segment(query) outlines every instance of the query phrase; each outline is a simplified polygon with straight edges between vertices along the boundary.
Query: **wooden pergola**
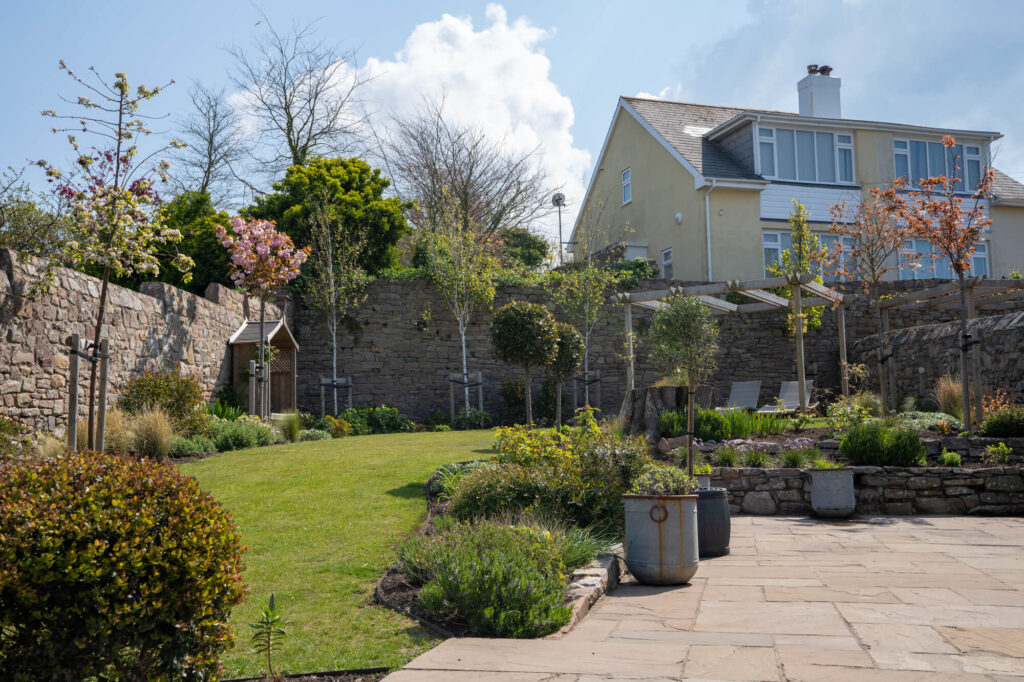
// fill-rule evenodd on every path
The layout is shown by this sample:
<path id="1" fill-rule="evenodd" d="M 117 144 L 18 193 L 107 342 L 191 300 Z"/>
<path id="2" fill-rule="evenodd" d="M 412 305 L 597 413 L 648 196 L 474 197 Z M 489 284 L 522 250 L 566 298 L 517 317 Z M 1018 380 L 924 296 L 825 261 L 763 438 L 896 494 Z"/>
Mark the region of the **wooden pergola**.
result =
<path id="1" fill-rule="evenodd" d="M 1018 310 L 1024 303 L 1024 280 L 1012 279 L 991 280 L 985 277 L 969 277 L 964 280 L 968 320 L 976 318 L 979 310 Z M 890 311 L 897 309 L 931 309 L 946 310 L 959 308 L 961 304 L 959 280 L 952 280 L 938 286 L 882 301 L 880 305 L 882 332 L 883 336 L 890 331 Z M 974 391 L 974 410 L 978 419 L 982 419 L 982 388 L 980 374 L 979 339 L 972 339 L 968 337 L 962 340 L 960 348 L 961 379 L 967 381 L 968 372 L 963 371 L 968 362 L 968 349 L 970 353 L 969 363 Z M 895 364 L 886 363 L 888 378 L 894 397 L 896 394 L 896 373 Z M 892 360 L 891 352 L 884 360 Z"/>
<path id="2" fill-rule="evenodd" d="M 737 280 L 690 286 L 676 286 L 663 290 L 629 293 L 619 293 L 612 297 L 612 301 L 624 304 L 627 339 L 627 391 L 635 388 L 633 336 L 633 306 L 648 311 L 655 311 L 665 304 L 665 300 L 677 296 L 695 296 L 715 315 L 767 312 L 784 309 L 792 312 L 796 321 L 802 318 L 804 307 L 827 305 L 837 306 L 841 381 L 843 395 L 849 394 L 847 364 L 844 295 L 815 281 L 814 275 L 805 274 L 748 281 Z M 806 394 L 803 328 L 803 324 L 794 324 L 797 374 L 800 410 L 807 410 L 808 398 Z M 734 303 L 718 297 L 730 293 L 738 293 L 756 302 L 741 304 Z M 792 299 L 786 299 L 767 290 L 788 286 L 792 292 Z M 803 293 L 811 294 L 807 299 Z"/>

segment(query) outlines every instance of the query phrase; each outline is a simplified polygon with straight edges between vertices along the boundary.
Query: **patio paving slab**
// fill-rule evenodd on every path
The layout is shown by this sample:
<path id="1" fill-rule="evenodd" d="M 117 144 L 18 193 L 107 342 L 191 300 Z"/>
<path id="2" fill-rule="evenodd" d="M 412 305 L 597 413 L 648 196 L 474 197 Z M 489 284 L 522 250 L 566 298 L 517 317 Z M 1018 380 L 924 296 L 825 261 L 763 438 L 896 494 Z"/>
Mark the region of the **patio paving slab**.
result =
<path id="1" fill-rule="evenodd" d="M 869 682 L 984 682 L 1024 681 L 1024 518 L 893 517 L 824 522 L 803 517 L 734 517 L 732 555 L 703 561 L 691 585 L 669 588 L 648 587 L 627 581 L 598 601 L 579 625 L 565 635 L 541 640 L 448 639 L 387 678 L 388 682 L 536 681 L 585 682 L 600 680 L 679 680 L 683 679 Z"/>

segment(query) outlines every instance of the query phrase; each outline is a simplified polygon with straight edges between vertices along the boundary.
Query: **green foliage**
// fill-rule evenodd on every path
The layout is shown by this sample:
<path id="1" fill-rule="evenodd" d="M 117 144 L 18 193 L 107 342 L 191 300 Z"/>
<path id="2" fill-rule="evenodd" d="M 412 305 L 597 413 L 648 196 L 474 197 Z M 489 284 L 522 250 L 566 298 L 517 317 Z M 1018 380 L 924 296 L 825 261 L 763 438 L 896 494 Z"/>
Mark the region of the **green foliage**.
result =
<path id="1" fill-rule="evenodd" d="M 778 263 L 767 264 L 767 269 L 770 276 L 775 277 L 808 274 L 816 274 L 814 281 L 822 285 L 823 281 L 818 273 L 826 257 L 826 250 L 822 248 L 818 238 L 808 225 L 809 211 L 794 198 L 794 209 L 788 217 L 791 228 L 791 247 L 782 251 Z M 821 324 L 823 306 L 803 307 L 803 333 L 818 328 Z M 792 299 L 792 288 L 782 287 L 772 291 L 785 299 Z M 792 311 L 788 316 L 788 327 L 791 333 L 796 332 Z"/>
<path id="2" fill-rule="evenodd" d="M 623 511 L 620 497 L 650 462 L 644 441 L 640 438 L 621 439 L 609 434 L 602 434 L 595 424 L 565 428 L 560 432 L 539 432 L 516 426 L 500 430 L 498 465 L 479 469 L 466 475 L 453 490 L 452 513 L 459 519 L 490 517 L 507 512 L 528 511 L 565 519 L 581 527 L 609 523 L 621 525 Z"/>
<path id="3" fill-rule="evenodd" d="M 244 412 L 246 405 L 245 397 L 231 384 L 226 384 L 219 389 L 214 395 L 215 404 L 218 402 L 227 407 L 236 408 Z"/>
<path id="4" fill-rule="evenodd" d="M 985 448 L 982 457 L 983 461 L 990 464 L 1007 464 L 1012 453 L 1012 449 L 1003 442 L 999 442 L 998 444 L 990 445 Z"/>
<path id="5" fill-rule="evenodd" d="M 658 370 L 686 385 L 693 387 L 708 377 L 715 366 L 714 355 L 717 350 L 718 328 L 706 306 L 696 297 L 675 296 L 654 313 L 649 334 L 650 348 L 649 357 Z"/>
<path id="6" fill-rule="evenodd" d="M 282 435 L 287 442 L 299 442 L 301 433 L 303 426 L 303 420 L 300 414 L 296 412 L 290 412 L 284 416 L 279 425 L 280 430 Z"/>
<path id="7" fill-rule="evenodd" d="M 347 420 L 341 417 L 335 417 L 327 414 L 326 416 L 315 420 L 312 425 L 313 429 L 327 432 L 332 438 L 340 438 L 354 434 L 354 426 Z M 365 419 L 360 413 L 353 411 L 352 415 L 358 415 L 359 420 L 359 424 L 363 434 L 369 433 L 369 427 L 365 424 Z"/>
<path id="8" fill-rule="evenodd" d="M 944 433 L 958 432 L 964 428 L 962 422 L 954 416 L 939 412 L 903 412 L 896 417 L 897 421 L 912 429 L 920 431 L 926 430 Z"/>
<path id="9" fill-rule="evenodd" d="M 883 417 L 885 411 L 879 394 L 868 391 L 860 391 L 850 396 L 849 401 L 855 406 L 867 412 L 870 416 L 879 417 Z"/>
<path id="10" fill-rule="evenodd" d="M 190 436 L 205 431 L 206 421 L 203 408 L 203 394 L 198 380 L 190 376 L 181 376 L 168 369 L 156 371 L 148 371 L 127 381 L 119 399 L 118 406 L 125 412 L 131 415 L 139 415 L 154 408 L 161 408 L 170 418 L 175 432 L 184 436 Z"/>
<path id="11" fill-rule="evenodd" d="M 664 495 L 688 495 L 696 492 L 698 485 L 695 479 L 691 478 L 681 468 L 674 466 L 655 463 L 650 466 L 634 480 L 629 489 L 630 494 L 663 496 Z"/>
<path id="12" fill-rule="evenodd" d="M 724 415 L 714 410 L 706 410 L 698 407 L 694 418 L 694 431 L 695 437 L 703 441 L 714 441 L 719 442 L 730 439 L 730 424 Z M 658 426 L 661 433 L 669 437 L 679 437 L 685 435 L 687 424 L 686 412 L 665 411 L 658 417 Z"/>
<path id="13" fill-rule="evenodd" d="M 710 475 L 712 472 L 712 467 L 710 463 L 703 463 L 694 467 L 694 475 Z"/>
<path id="14" fill-rule="evenodd" d="M 211 439 L 201 435 L 197 435 L 189 438 L 175 437 L 172 443 L 169 455 L 172 458 L 193 457 L 197 457 L 209 452 L 216 452 L 216 447 Z"/>
<path id="15" fill-rule="evenodd" d="M 219 419 L 227 421 L 235 421 L 246 412 L 243 408 L 222 400 L 221 398 L 216 398 L 212 405 L 208 405 L 206 409 L 207 413 Z"/>
<path id="16" fill-rule="evenodd" d="M 252 629 L 251 642 L 253 652 L 265 656 L 267 661 L 267 674 L 272 677 L 276 676 L 272 663 L 272 654 L 277 652 L 281 649 L 286 632 L 285 627 L 288 623 L 282 619 L 279 607 L 275 604 L 275 594 L 271 593 L 269 600 L 261 603 L 258 620 L 248 625 Z"/>
<path id="17" fill-rule="evenodd" d="M 788 449 L 782 451 L 779 455 L 780 462 L 784 467 L 791 468 L 803 468 L 809 462 L 821 458 L 821 453 L 813 445 L 812 447 Z"/>
<path id="18" fill-rule="evenodd" d="M 520 365 L 526 368 L 548 364 L 555 359 L 558 339 L 553 316 L 544 306 L 524 301 L 514 301 L 502 307 L 494 313 L 490 327 L 490 338 L 497 357 L 507 363 Z"/>
<path id="19" fill-rule="evenodd" d="M 306 441 L 329 440 L 333 438 L 330 432 L 314 428 L 302 430 L 300 433 L 300 440 L 304 442 Z"/>
<path id="20" fill-rule="evenodd" d="M 987 415 L 981 426 L 981 431 L 986 435 L 992 437 L 1024 437 L 1024 406 L 1016 406 L 1003 409 Z"/>
<path id="21" fill-rule="evenodd" d="M 464 430 L 485 429 L 493 427 L 495 423 L 494 417 L 487 412 L 474 408 L 466 408 L 456 412 L 455 420 L 449 427 L 458 430 Z"/>
<path id="22" fill-rule="evenodd" d="M 257 197 L 255 203 L 244 212 L 246 216 L 277 221 L 277 229 L 290 236 L 298 249 L 311 243 L 311 215 L 317 202 L 327 196 L 330 219 L 337 229 L 347 232 L 358 231 L 364 238 L 358 263 L 362 270 L 371 275 L 398 265 L 397 243 L 408 230 L 403 214 L 408 205 L 393 197 L 385 199 L 384 192 L 391 183 L 381 172 L 360 159 L 313 157 L 305 165 L 289 167 L 283 180 L 273 184 L 274 193 Z"/>
<path id="23" fill-rule="evenodd" d="M 872 420 L 871 414 L 866 408 L 847 400 L 838 400 L 828 406 L 826 410 L 826 425 L 830 434 L 838 435 L 850 427 Z"/>
<path id="24" fill-rule="evenodd" d="M 22 453 L 28 443 L 27 430 L 23 425 L 16 421 L 6 417 L 0 416 L 0 464 Z"/>
<path id="25" fill-rule="evenodd" d="M 842 464 L 833 461 L 827 458 L 819 458 L 812 461 L 811 468 L 818 469 L 826 469 L 826 470 L 842 468 Z"/>
<path id="26" fill-rule="evenodd" d="M 503 231 L 500 240 L 499 257 L 504 268 L 515 270 L 535 270 L 544 264 L 551 254 L 551 246 L 544 237 L 534 234 L 521 226 Z"/>
<path id="27" fill-rule="evenodd" d="M 153 408 L 136 415 L 131 430 L 133 437 L 132 452 L 139 457 L 148 458 L 158 460 L 164 460 L 170 452 L 175 435 L 169 416 L 161 408 Z"/>
<path id="28" fill-rule="evenodd" d="M 761 414 L 740 409 L 732 409 L 719 412 L 725 419 L 728 426 L 729 439 L 748 439 L 754 436 L 777 435 L 783 432 L 787 426 L 787 418 L 773 414 Z"/>
<path id="29" fill-rule="evenodd" d="M 584 343 L 583 338 L 575 328 L 566 323 L 556 322 L 555 329 L 557 340 L 554 358 L 548 365 L 548 371 L 557 381 L 561 382 L 571 377 L 579 368 L 582 362 L 584 350 Z"/>
<path id="30" fill-rule="evenodd" d="M 5 678 L 19 680 L 66 679 L 210 679 L 218 674 L 220 654 L 232 645 L 233 634 L 226 623 L 232 608 L 243 599 L 241 546 L 236 527 L 212 496 L 202 490 L 196 480 L 157 462 L 94 452 L 79 452 L 0 468 L 0 660 Z"/>
<path id="31" fill-rule="evenodd" d="M 906 428 L 889 427 L 879 422 L 868 422 L 851 427 L 840 444 L 840 453 L 855 465 L 898 466 L 921 466 L 925 464 L 926 451 L 925 447 L 916 433 Z"/>
<path id="32" fill-rule="evenodd" d="M 650 279 L 656 277 L 658 273 L 658 269 L 652 265 L 648 259 L 641 257 L 621 261 L 611 264 L 609 268 L 621 288 L 627 290 L 635 288 L 641 279 Z"/>
<path id="33" fill-rule="evenodd" d="M 606 291 L 614 282 L 613 273 L 595 266 L 588 260 L 582 267 L 550 272 L 545 286 L 551 298 L 562 311 L 584 339 L 584 363 L 586 367 L 588 357 L 590 337 L 600 314 L 607 303 Z"/>
<path id="34" fill-rule="evenodd" d="M 173 255 L 160 256 L 159 280 L 198 295 L 203 296 L 209 284 L 216 283 L 231 287 L 229 257 L 216 234 L 216 225 L 228 225 L 229 215 L 215 209 L 208 194 L 203 192 L 189 191 L 178 195 L 170 201 L 162 205 L 160 209 L 168 228 L 180 230 L 182 236 L 175 249 L 179 253 L 186 255 L 192 259 L 191 281 L 187 281 L 184 275 L 172 265 Z"/>
<path id="35" fill-rule="evenodd" d="M 419 597 L 422 607 L 430 613 L 465 622 L 473 635 L 516 638 L 537 637 L 556 631 L 569 620 L 573 609 L 565 603 L 564 565 L 550 537 L 526 527 L 485 521 L 475 524 L 460 523 L 432 536 L 422 536 L 405 543 L 400 552 L 400 565 L 406 574 L 423 584 Z"/>
<path id="36" fill-rule="evenodd" d="M 939 456 L 939 462 L 941 466 L 950 467 L 962 467 L 962 459 L 959 453 L 943 449 Z"/>
<path id="37" fill-rule="evenodd" d="M 398 408 L 384 404 L 373 407 L 356 407 L 345 410 L 339 417 L 350 424 L 352 435 L 380 434 L 402 432 L 409 432 L 415 430 L 415 424 L 410 420 L 403 417 Z"/>
<path id="38" fill-rule="evenodd" d="M 35 196 L 27 183 L 22 181 L 23 171 L 10 170 L 0 173 L 0 247 L 15 250 L 22 254 L 48 258 L 59 255 L 67 233 L 66 218 L 46 209 L 44 195 Z"/>
<path id="39" fill-rule="evenodd" d="M 435 470 L 428 480 L 426 486 L 429 495 L 441 501 L 450 499 L 457 484 L 467 472 L 486 466 L 490 466 L 490 462 L 482 461 L 471 461 L 473 462 L 452 463 L 446 464 Z"/>
<path id="40" fill-rule="evenodd" d="M 274 443 L 274 431 L 266 425 L 243 421 L 213 423 L 210 428 L 211 439 L 218 453 L 270 445 Z"/>
<path id="41" fill-rule="evenodd" d="M 722 467 L 735 467 L 740 460 L 742 453 L 734 447 L 728 446 L 717 448 L 714 453 L 714 459 L 717 466 Z"/>
<path id="42" fill-rule="evenodd" d="M 743 454 L 742 459 L 744 466 L 754 468 L 765 468 L 770 467 L 773 461 L 771 454 L 766 451 L 758 449 L 752 449 Z"/>

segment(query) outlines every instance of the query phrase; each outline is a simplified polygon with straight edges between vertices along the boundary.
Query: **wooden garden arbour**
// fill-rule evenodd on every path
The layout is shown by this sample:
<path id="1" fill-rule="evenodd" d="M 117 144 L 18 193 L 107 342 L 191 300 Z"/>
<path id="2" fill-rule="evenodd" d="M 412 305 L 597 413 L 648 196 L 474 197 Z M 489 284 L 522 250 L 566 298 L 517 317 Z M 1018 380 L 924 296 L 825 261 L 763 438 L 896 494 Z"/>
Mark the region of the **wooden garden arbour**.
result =
<path id="1" fill-rule="evenodd" d="M 628 392 L 635 388 L 635 379 L 633 339 L 633 306 L 653 312 L 664 304 L 665 299 L 677 296 L 697 296 L 714 315 L 771 311 L 781 309 L 792 310 L 795 320 L 803 316 L 803 307 L 828 305 L 837 306 L 841 381 L 842 395 L 849 395 L 846 341 L 844 295 L 815 281 L 812 273 L 746 281 L 737 280 L 689 286 L 674 286 L 669 289 L 615 294 L 611 301 L 624 304 L 627 339 L 627 361 L 626 388 Z M 806 394 L 803 329 L 801 324 L 795 324 L 795 347 L 800 411 L 806 411 L 809 398 Z M 729 293 L 739 293 L 757 302 L 744 304 L 736 304 L 717 297 Z M 792 292 L 792 300 L 773 294 L 767 289 L 789 287 Z M 811 294 L 811 298 L 804 298 L 803 292 Z"/>
<path id="2" fill-rule="evenodd" d="M 995 280 L 984 277 L 966 277 L 965 283 L 968 319 L 977 319 L 979 310 L 1018 310 L 1024 305 L 1024 280 L 1010 279 Z M 880 303 L 882 334 L 878 344 L 883 344 L 885 335 L 890 331 L 890 312 L 897 309 L 955 309 L 960 307 L 960 284 L 958 280 L 952 280 L 938 286 L 885 300 Z M 969 376 L 974 392 L 974 411 L 979 424 L 983 416 L 979 345 L 981 339 L 963 339 L 960 348 L 961 380 L 966 383 Z M 896 397 L 896 367 L 893 361 L 894 356 L 891 352 L 885 356 L 885 380 L 890 383 L 892 396 Z M 966 365 L 970 371 L 964 371 Z"/>

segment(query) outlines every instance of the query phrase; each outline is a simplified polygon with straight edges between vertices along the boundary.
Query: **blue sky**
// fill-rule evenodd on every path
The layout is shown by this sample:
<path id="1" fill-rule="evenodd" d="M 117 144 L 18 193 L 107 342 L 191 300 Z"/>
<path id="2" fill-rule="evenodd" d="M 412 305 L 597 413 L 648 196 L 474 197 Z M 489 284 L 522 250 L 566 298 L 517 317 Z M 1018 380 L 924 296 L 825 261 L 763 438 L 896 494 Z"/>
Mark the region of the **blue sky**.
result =
<path id="1" fill-rule="evenodd" d="M 0 109 L 0 165 L 20 166 L 32 159 L 66 160 L 67 147 L 38 112 L 61 105 L 58 96 L 79 94 L 55 65 L 60 57 L 80 72 L 93 65 L 106 75 L 124 69 L 132 80 L 153 85 L 174 78 L 178 83 L 150 105 L 150 113 L 184 114 L 190 80 L 225 86 L 232 61 L 223 48 L 252 41 L 261 8 L 278 28 L 318 20 L 319 35 L 345 49 L 357 49 L 360 66 L 378 77 L 366 99 L 377 112 L 398 111 L 442 89 L 459 116 L 523 149 L 541 147 L 546 168 L 566 190 L 570 203 L 578 201 L 603 140 L 617 96 L 644 93 L 703 103 L 796 110 L 796 83 L 808 63 L 830 63 L 841 78 L 844 116 L 1003 132 L 1007 138 L 998 144 L 996 166 L 1024 180 L 1024 119 L 1020 115 L 1024 85 L 1024 61 L 1019 32 L 1024 22 L 1024 2 L 876 2 L 869 0 L 662 2 L 503 2 L 351 2 L 312 0 L 255 3 L 182 0 L 174 3 L 52 2 L 5 2 L 0 10 L 0 23 L 10 28 L 4 41 L 3 105 Z"/>

